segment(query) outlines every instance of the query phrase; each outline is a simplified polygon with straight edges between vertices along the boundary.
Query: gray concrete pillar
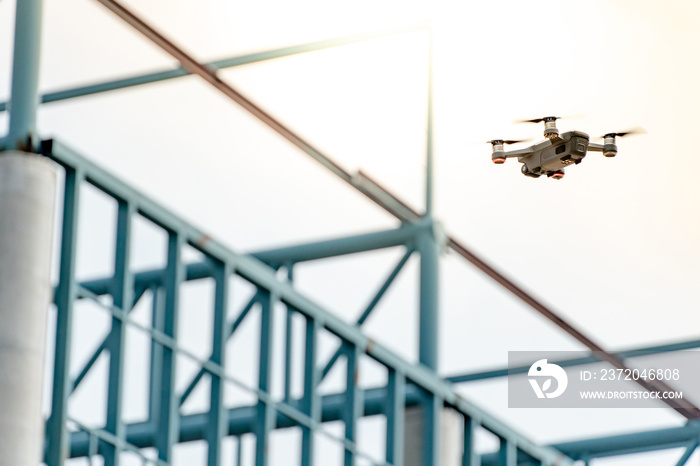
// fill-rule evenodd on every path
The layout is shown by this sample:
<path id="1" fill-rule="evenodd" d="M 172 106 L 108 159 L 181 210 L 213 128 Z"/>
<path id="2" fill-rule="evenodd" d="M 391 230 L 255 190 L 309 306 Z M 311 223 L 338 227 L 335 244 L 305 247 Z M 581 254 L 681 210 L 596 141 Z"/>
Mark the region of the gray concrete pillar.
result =
<path id="1" fill-rule="evenodd" d="M 35 466 L 40 463 L 44 434 L 42 415 L 42 398 L 47 320 L 52 291 L 50 280 L 54 225 L 57 170 L 56 165 L 42 156 L 20 152 L 0 152 L 0 466 Z"/>
<path id="2" fill-rule="evenodd" d="M 462 431 L 463 417 L 453 410 L 446 408 L 440 413 L 440 462 L 441 466 L 460 466 L 462 454 Z M 418 406 L 406 409 L 405 416 L 404 466 L 423 466 L 424 450 L 424 432 L 425 416 L 422 407 Z"/>

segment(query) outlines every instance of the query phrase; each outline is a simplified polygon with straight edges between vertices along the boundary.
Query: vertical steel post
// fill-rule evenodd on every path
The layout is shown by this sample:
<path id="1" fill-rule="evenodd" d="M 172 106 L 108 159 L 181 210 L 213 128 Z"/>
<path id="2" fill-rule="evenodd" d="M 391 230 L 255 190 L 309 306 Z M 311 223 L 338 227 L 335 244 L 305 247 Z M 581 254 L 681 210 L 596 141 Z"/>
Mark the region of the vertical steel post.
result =
<path id="1" fill-rule="evenodd" d="M 426 142 L 426 183 L 425 190 L 426 202 L 425 213 L 426 217 L 431 217 L 433 208 L 433 179 L 434 175 L 433 170 L 433 94 L 433 39 L 434 41 L 432 20 L 427 28 L 428 34 L 428 67 L 427 100 L 427 119 Z"/>
<path id="2" fill-rule="evenodd" d="M 357 445 L 358 419 L 362 416 L 364 407 L 362 396 L 362 391 L 359 385 L 359 365 L 361 353 L 358 347 L 348 343 L 343 343 L 343 349 L 347 359 L 346 378 L 346 385 L 345 400 L 343 412 L 343 421 L 345 425 L 345 439 Z M 345 449 L 344 460 L 345 466 L 356 466 L 356 456 L 354 451 Z"/>
<path id="3" fill-rule="evenodd" d="M 423 220 L 425 228 L 418 234 L 417 247 L 421 259 L 420 268 L 419 344 L 419 362 L 437 373 L 438 367 L 438 318 L 439 296 L 439 244 L 436 232 L 436 225 L 433 220 L 434 165 L 433 130 L 433 94 L 434 90 L 433 75 L 433 26 L 431 21 L 428 27 L 428 68 L 426 146 L 425 214 Z M 422 464 L 426 466 L 436 466 L 440 464 L 442 428 L 442 401 L 433 394 L 426 393 L 422 408 L 423 417 L 422 434 Z M 407 445 L 406 460 L 410 460 L 416 447 Z"/>
<path id="4" fill-rule="evenodd" d="M 163 346 L 155 340 L 151 338 L 150 345 L 149 395 L 149 420 L 153 425 L 157 425 L 159 417 L 162 375 Z M 151 287 L 152 297 L 151 325 L 154 330 L 163 333 L 165 324 L 165 291 L 163 287 L 157 286 Z"/>
<path id="5" fill-rule="evenodd" d="M 462 466 L 480 466 L 481 462 L 480 455 L 475 451 L 476 444 L 475 433 L 478 426 L 478 420 L 465 416 L 463 430 L 463 447 Z"/>
<path id="6" fill-rule="evenodd" d="M 225 353 L 228 330 L 226 324 L 227 308 L 229 292 L 229 278 L 232 272 L 231 266 L 224 263 L 217 263 L 214 272 L 215 286 L 215 292 L 212 352 L 210 360 L 225 370 Z M 221 465 L 221 447 L 222 441 L 227 432 L 226 427 L 226 414 L 224 404 L 224 380 L 221 376 L 211 373 L 211 378 L 209 419 L 206 436 L 208 445 L 208 465 L 217 466 Z"/>
<path id="7" fill-rule="evenodd" d="M 293 335 L 293 314 L 294 310 L 288 305 L 286 308 L 285 333 L 284 373 L 284 401 L 288 404 L 291 398 L 292 374 L 292 355 L 293 347 L 292 343 Z M 290 284 L 293 282 L 293 263 L 289 263 L 286 265 L 287 273 L 287 279 Z"/>
<path id="8" fill-rule="evenodd" d="M 28 143 L 28 138 L 36 132 L 36 114 L 39 101 L 38 85 L 39 79 L 42 6 L 42 0 L 17 0 L 14 42 L 12 80 L 10 107 L 10 117 L 7 149 L 31 150 Z"/>
<path id="9" fill-rule="evenodd" d="M 420 295 L 419 318 L 419 362 L 432 370 L 438 371 L 438 325 L 439 303 L 439 244 L 437 236 L 437 226 L 431 219 L 427 219 L 427 223 L 424 229 L 418 234 L 418 250 L 420 254 Z"/>
<path id="10" fill-rule="evenodd" d="M 405 379 L 404 375 L 392 369 L 389 369 L 385 412 L 386 416 L 386 461 L 395 466 L 403 466 L 404 462 L 404 434 L 405 412 Z"/>
<path id="11" fill-rule="evenodd" d="M 124 363 L 127 323 L 117 316 L 113 316 L 111 329 L 106 346 L 110 355 L 107 412 L 105 430 L 120 440 L 124 440 L 124 428 L 122 418 L 122 414 L 124 375 Z M 113 305 L 128 313 L 133 303 L 133 277 L 129 268 L 132 217 L 134 213 L 133 205 L 129 202 L 120 200 L 118 210 L 114 283 L 112 293 Z M 120 447 L 105 441 L 103 454 L 105 466 L 117 466 L 120 462 Z"/>
<path id="12" fill-rule="evenodd" d="M 309 416 L 313 421 L 320 421 L 321 406 L 317 388 L 320 376 L 320 372 L 316 366 L 316 362 L 318 349 L 318 335 L 320 330 L 320 326 L 317 320 L 306 316 L 305 348 L 304 369 L 304 393 L 301 404 L 303 412 Z M 301 466 L 312 466 L 314 463 L 313 457 L 314 451 L 314 431 L 310 428 L 306 426 L 302 426 Z"/>
<path id="13" fill-rule="evenodd" d="M 260 331 L 259 366 L 259 380 L 258 387 L 260 391 L 270 395 L 272 386 L 272 359 L 273 307 L 274 299 L 268 290 L 263 290 L 260 298 L 261 308 Z M 255 462 L 256 466 L 266 466 L 269 462 L 269 433 L 274 428 L 275 412 L 268 402 L 259 398 L 257 408 L 257 413 L 255 429 L 256 439 Z"/>
<path id="14" fill-rule="evenodd" d="M 65 172 L 59 282 L 55 292 L 57 312 L 52 409 L 47 428 L 48 444 L 46 459 L 48 466 L 61 466 L 68 454 L 68 434 L 66 423 L 68 416 L 68 398 L 72 390 L 72 384 L 69 372 L 70 366 L 70 348 L 72 328 L 73 306 L 76 289 L 75 274 L 80 186 L 85 174 L 68 168 Z"/>
<path id="15" fill-rule="evenodd" d="M 501 437 L 500 441 L 500 445 L 498 457 L 499 457 L 499 466 L 516 466 L 518 453 L 517 447 L 514 443 L 507 440 Z"/>
<path id="16" fill-rule="evenodd" d="M 157 426 L 156 446 L 158 451 L 158 459 L 167 462 L 172 461 L 172 452 L 173 446 L 179 439 L 179 398 L 176 393 L 176 379 L 177 353 L 171 348 L 163 346 L 160 379 L 161 393 L 159 403 Z M 168 241 L 168 255 L 165 282 L 165 311 L 163 332 L 166 336 L 176 340 L 179 309 L 179 287 L 185 276 L 184 268 L 181 261 L 181 252 L 185 242 L 183 236 L 180 232 L 170 231 Z"/>

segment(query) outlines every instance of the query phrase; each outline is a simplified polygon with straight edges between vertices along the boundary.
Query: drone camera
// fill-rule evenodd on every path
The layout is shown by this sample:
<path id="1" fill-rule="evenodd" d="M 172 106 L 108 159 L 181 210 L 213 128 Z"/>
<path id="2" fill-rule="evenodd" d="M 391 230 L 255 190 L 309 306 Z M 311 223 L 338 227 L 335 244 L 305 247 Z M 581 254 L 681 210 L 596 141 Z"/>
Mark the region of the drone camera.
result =
<path id="1" fill-rule="evenodd" d="M 541 175 L 538 173 L 529 170 L 527 166 L 526 165 L 522 165 L 521 170 L 522 173 L 526 176 L 534 178 L 539 178 Z M 535 170 L 538 172 L 540 171 L 539 167 Z"/>

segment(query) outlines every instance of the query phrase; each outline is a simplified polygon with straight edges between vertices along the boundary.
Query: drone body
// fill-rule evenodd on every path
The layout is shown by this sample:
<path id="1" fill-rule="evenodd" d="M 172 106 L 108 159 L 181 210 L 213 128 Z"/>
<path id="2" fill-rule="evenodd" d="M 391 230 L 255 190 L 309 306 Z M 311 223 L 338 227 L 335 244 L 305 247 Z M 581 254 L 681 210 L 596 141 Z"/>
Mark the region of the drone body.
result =
<path id="1" fill-rule="evenodd" d="M 510 151 L 504 151 L 504 145 L 523 141 L 501 140 L 493 140 L 488 142 L 492 144 L 492 161 L 497 164 L 503 164 L 507 158 L 518 158 L 519 162 L 523 164 L 521 170 L 524 175 L 535 178 L 545 175 L 555 179 L 561 179 L 564 175 L 564 168 L 570 165 L 580 163 L 589 151 L 603 152 L 605 157 L 613 157 L 617 154 L 616 137 L 636 132 L 630 131 L 619 133 L 609 133 L 605 135 L 603 144 L 591 143 L 588 134 L 578 131 L 569 131 L 560 135 L 556 125 L 556 117 L 544 117 L 546 118 L 526 121 L 536 123 L 544 120 L 545 126 L 544 135 L 546 140 L 526 148 Z"/>

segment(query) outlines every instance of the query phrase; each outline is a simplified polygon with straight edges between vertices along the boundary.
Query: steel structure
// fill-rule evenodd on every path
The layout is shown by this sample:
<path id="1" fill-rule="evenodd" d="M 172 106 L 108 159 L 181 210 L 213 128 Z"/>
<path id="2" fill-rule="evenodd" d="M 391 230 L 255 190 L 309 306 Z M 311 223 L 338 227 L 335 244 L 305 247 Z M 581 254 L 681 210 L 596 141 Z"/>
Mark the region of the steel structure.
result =
<path id="1" fill-rule="evenodd" d="M 126 452 L 141 458 L 143 464 L 170 465 L 176 443 L 200 440 L 207 442 L 207 465 L 222 465 L 222 440 L 228 436 L 255 435 L 255 465 L 268 465 L 271 432 L 275 429 L 300 429 L 300 464 L 314 465 L 315 444 L 320 436 L 329 437 L 343 448 L 345 464 L 404 464 L 404 417 L 406 408 L 419 407 L 423 410 L 424 466 L 440 465 L 441 416 L 445 408 L 456 411 L 463 422 L 462 465 L 571 465 L 573 461 L 686 446 L 678 465 L 684 464 L 697 447 L 700 434 L 697 408 L 688 402 L 670 407 L 689 420 L 681 427 L 543 446 L 536 445 L 481 408 L 457 395 L 454 384 L 508 375 L 508 368 L 444 377 L 437 374 L 438 264 L 440 249 L 449 247 L 591 350 L 603 353 L 603 360 L 615 367 L 626 367 L 623 360 L 649 353 L 700 347 L 700 340 L 611 354 L 442 230 L 432 215 L 432 98 L 428 98 L 426 202 L 424 214 L 412 209 L 362 172 L 350 173 L 218 77 L 216 70 L 416 29 L 430 30 L 430 23 L 409 28 L 315 42 L 201 65 L 147 24 L 115 1 L 98 0 L 182 63 L 180 68 L 38 96 L 38 71 L 41 0 L 18 0 L 11 108 L 0 103 L 0 110 L 10 110 L 10 131 L 0 142 L 0 151 L 19 149 L 44 155 L 62 167 L 64 174 L 59 279 L 55 289 L 56 324 L 51 413 L 46 424 L 45 460 L 48 465 L 60 466 L 69 458 L 102 456 L 105 465 L 118 465 Z M 237 254 L 55 139 L 42 141 L 34 131 L 37 104 L 175 78 L 194 73 L 242 106 L 353 187 L 401 221 L 399 228 L 248 254 Z M 386 248 L 402 248 L 403 255 L 354 325 L 348 325 L 295 289 L 291 280 L 295 263 Z M 412 255 L 420 260 L 419 364 L 411 364 L 363 334 L 361 328 Z M 117 203 L 113 275 L 80 283 L 76 277 L 77 233 L 81 192 L 89 184 Z M 203 359 L 183 348 L 178 338 L 181 287 L 198 279 L 213 283 L 211 356 Z M 126 339 L 129 327 L 144 333 L 150 341 L 147 420 L 128 424 L 123 417 Z M 84 426 L 71 417 L 68 402 L 103 353 L 109 355 L 106 422 L 99 428 Z M 79 371 L 70 371 L 75 305 L 84 299 L 109 312 L 111 325 L 108 333 Z M 259 316 L 257 359 L 257 383 L 251 386 L 227 370 L 225 346 L 252 313 Z M 167 265 L 161 269 L 134 271 L 130 261 L 135 217 L 149 219 L 167 238 Z M 358 420 L 366 416 L 385 416 L 385 454 L 381 462 L 366 455 L 357 445 Z M 361 388 L 356 375 L 362 359 L 371 359 L 386 373 L 387 385 Z M 204 379 L 209 381 L 208 409 L 196 414 L 182 414 L 181 406 Z M 344 391 L 321 395 L 319 385 L 339 359 L 345 360 Z M 256 291 L 242 309 L 229 309 L 232 277 L 245 281 Z M 185 391 L 176 390 L 177 359 L 185 357 L 200 366 Z M 500 448 L 493 453 L 479 454 L 475 448 L 475 432 L 482 428 L 499 438 Z M 223 401 L 226 386 L 235 386 L 256 398 L 253 404 L 231 407 Z M 330 360 L 320 360 L 317 343 L 322 332 L 331 333 L 339 348 Z M 146 295 L 152 298 L 151 324 L 145 325 L 132 317 L 131 312 Z M 281 303 L 286 308 L 285 341 L 272 339 L 273 319 L 280 317 L 272 308 Z M 304 344 L 303 364 L 298 367 L 291 363 L 291 346 L 296 337 Z M 199 250 L 205 260 L 186 264 L 181 255 L 186 246 Z M 284 369 L 281 374 L 272 371 L 272 355 L 283 345 Z M 342 421 L 345 433 L 338 437 L 323 427 L 327 421 Z M 271 382 L 280 376 L 284 379 L 284 394 L 274 395 Z M 304 380 L 301 397 L 292 394 L 290 379 Z M 295 335 L 291 328 L 294 318 L 303 321 L 304 335 Z M 559 362 L 568 366 L 594 362 L 593 357 Z M 641 382 L 649 390 L 663 388 L 659 384 Z M 286 270 L 287 278 L 281 278 L 280 269 Z"/>

